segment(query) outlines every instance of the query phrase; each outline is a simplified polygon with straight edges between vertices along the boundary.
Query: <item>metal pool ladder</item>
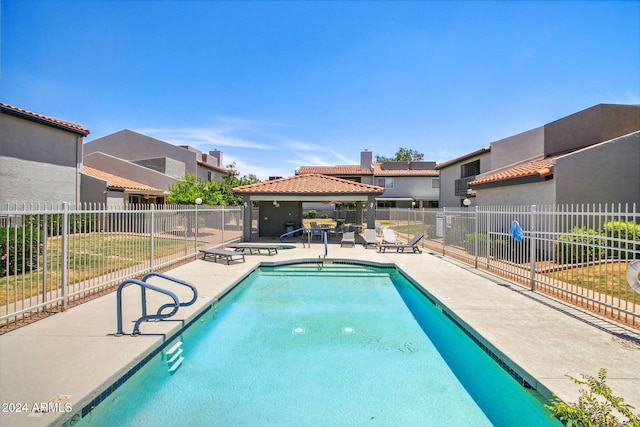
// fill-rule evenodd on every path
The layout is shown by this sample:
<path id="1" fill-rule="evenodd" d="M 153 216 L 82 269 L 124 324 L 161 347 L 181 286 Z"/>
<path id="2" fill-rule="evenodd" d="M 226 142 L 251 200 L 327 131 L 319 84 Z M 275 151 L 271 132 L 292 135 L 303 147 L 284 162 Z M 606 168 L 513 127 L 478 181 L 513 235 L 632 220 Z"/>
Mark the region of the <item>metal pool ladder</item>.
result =
<path id="1" fill-rule="evenodd" d="M 115 336 L 123 336 L 122 305 L 122 290 L 127 286 L 132 284 L 140 286 L 141 292 L 142 315 L 135 323 L 132 333 L 132 337 L 140 334 L 140 323 L 147 321 L 157 321 L 169 318 L 176 314 L 179 308 L 192 305 L 196 301 L 198 296 L 197 289 L 192 285 L 186 282 L 161 273 L 151 272 L 145 275 L 142 280 L 132 279 L 127 279 L 120 284 L 117 289 L 117 331 Z M 147 283 L 147 279 L 155 276 L 188 287 L 193 291 L 193 298 L 187 302 L 180 302 L 175 293 L 161 287 Z M 174 301 L 160 306 L 155 314 L 147 314 L 147 309 L 146 290 L 149 289 L 169 296 Z M 162 313 L 169 308 L 170 311 Z"/>

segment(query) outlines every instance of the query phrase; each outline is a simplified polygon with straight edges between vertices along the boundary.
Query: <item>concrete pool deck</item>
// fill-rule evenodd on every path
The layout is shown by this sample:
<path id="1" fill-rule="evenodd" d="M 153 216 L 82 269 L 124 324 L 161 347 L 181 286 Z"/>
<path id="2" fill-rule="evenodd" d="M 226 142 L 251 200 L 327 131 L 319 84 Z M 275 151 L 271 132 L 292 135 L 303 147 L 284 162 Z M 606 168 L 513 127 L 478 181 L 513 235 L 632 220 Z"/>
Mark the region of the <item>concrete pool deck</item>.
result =
<path id="1" fill-rule="evenodd" d="M 580 379 L 585 374 L 596 376 L 600 367 L 608 370 L 607 382 L 615 395 L 622 397 L 640 413 L 640 332 L 528 290 L 505 280 L 431 253 L 381 253 L 358 244 L 352 248 L 331 244 L 327 259 L 351 259 L 395 264 L 422 286 L 463 322 L 488 341 L 498 355 L 503 355 L 519 367 L 520 373 L 543 392 L 552 391 L 566 401 L 577 401 L 580 388 L 567 378 L 566 373 Z M 171 320 L 160 322 L 145 322 L 141 326 L 142 335 L 116 337 L 116 296 L 114 292 L 0 336 L 0 426 L 41 426 L 61 423 L 78 413 L 104 390 L 202 310 L 213 303 L 220 294 L 235 284 L 261 262 L 274 262 L 298 259 L 317 259 L 325 253 L 323 244 L 313 244 L 309 247 L 281 250 L 275 255 L 246 255 L 246 262 L 226 264 L 198 260 L 178 267 L 165 273 L 196 285 L 200 296 L 193 306 L 181 308 Z M 140 311 L 139 289 L 127 287 L 124 300 L 124 331 L 129 334 Z M 181 300 L 189 300 L 190 290 L 155 278 L 149 281 L 176 291 Z M 53 413 L 35 413 L 33 408 L 52 401 L 61 402 Z"/>

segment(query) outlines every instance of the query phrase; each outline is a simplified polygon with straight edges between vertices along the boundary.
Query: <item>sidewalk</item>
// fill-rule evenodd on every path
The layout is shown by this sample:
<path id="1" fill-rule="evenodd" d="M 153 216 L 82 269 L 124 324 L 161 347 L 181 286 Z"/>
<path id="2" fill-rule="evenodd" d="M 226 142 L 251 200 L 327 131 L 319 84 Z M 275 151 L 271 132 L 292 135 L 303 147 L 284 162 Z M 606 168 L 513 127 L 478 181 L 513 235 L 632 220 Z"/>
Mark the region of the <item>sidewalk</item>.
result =
<path id="1" fill-rule="evenodd" d="M 394 263 L 490 343 L 489 347 L 510 359 L 523 377 L 544 394 L 551 390 L 567 401 L 577 401 L 579 387 L 566 378 L 566 373 L 578 378 L 583 374 L 596 375 L 600 368 L 608 368 L 608 383 L 616 394 L 640 410 L 640 333 L 611 322 L 469 267 L 430 253 L 416 254 L 378 253 L 373 249 L 341 247 L 331 244 L 328 253 L 330 259 L 346 258 L 385 263 Z M 0 402 L 8 412 L 0 412 L 0 426 L 40 426 L 62 423 L 78 412 L 149 353 L 174 334 L 200 311 L 213 303 L 219 295 L 239 281 L 262 261 L 272 262 L 303 258 L 316 260 L 324 254 L 324 245 L 312 244 L 310 248 L 283 249 L 276 255 L 246 255 L 246 263 L 215 263 L 198 260 L 165 273 L 196 285 L 200 295 L 194 306 L 181 308 L 171 321 L 142 323 L 142 335 L 116 337 L 116 297 L 113 293 L 0 336 Z M 135 315 L 140 310 L 138 289 L 129 286 L 125 293 L 125 332 L 130 333 Z M 59 413 L 34 414 L 33 408 L 52 401 L 60 401 Z M 190 299 L 188 288 L 153 279 L 151 283 L 166 285 L 182 299 Z"/>

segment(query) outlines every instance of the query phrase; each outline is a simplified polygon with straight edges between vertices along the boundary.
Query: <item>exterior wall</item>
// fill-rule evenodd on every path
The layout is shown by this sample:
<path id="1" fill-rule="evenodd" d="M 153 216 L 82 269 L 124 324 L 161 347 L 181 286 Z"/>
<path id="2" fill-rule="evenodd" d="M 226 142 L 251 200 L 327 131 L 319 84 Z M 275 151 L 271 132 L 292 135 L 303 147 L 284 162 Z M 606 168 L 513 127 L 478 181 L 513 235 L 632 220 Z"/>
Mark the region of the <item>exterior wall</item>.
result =
<path id="1" fill-rule="evenodd" d="M 259 202 L 259 237 L 277 237 L 286 232 L 285 222 L 294 222 L 294 229 L 299 228 L 302 221 L 302 202 L 295 201 L 291 202 L 283 201 L 278 202 L 280 207 L 275 206 L 269 200 L 264 202 Z"/>
<path id="2" fill-rule="evenodd" d="M 108 172 L 115 175 L 148 185 L 161 190 L 166 191 L 177 180 L 169 176 L 137 164 L 99 152 L 84 156 L 84 165 Z"/>
<path id="3" fill-rule="evenodd" d="M 125 195 L 124 191 L 116 190 L 110 190 L 106 192 L 106 201 L 107 207 L 120 207 L 124 204 L 125 200 Z"/>
<path id="4" fill-rule="evenodd" d="M 545 127 L 538 127 L 491 143 L 491 169 L 498 169 L 518 162 L 543 156 L 545 143 Z"/>
<path id="5" fill-rule="evenodd" d="M 78 203 L 80 190 L 80 176 L 79 172 L 82 162 L 82 136 L 5 114 L 0 114 L 0 203 L 45 202 L 59 203 L 63 202 Z"/>
<path id="6" fill-rule="evenodd" d="M 81 191 L 80 200 L 84 203 L 95 203 L 102 204 L 106 203 L 106 195 L 107 181 L 83 174 L 81 176 Z"/>
<path id="7" fill-rule="evenodd" d="M 592 146 L 557 159 L 555 165 L 554 178 L 557 194 L 557 203 L 561 204 L 578 203 L 636 203 L 640 208 L 640 131 L 635 133 Z"/>
<path id="8" fill-rule="evenodd" d="M 461 178 L 462 173 L 461 169 L 463 165 L 480 160 L 480 173 L 484 173 L 490 171 L 492 168 L 492 160 L 491 153 L 489 152 L 480 155 L 468 158 L 440 169 L 440 182 L 439 203 L 439 207 L 460 207 L 462 197 L 455 194 L 455 181 Z M 476 204 L 475 203 L 472 197 L 472 205 Z"/>
<path id="9" fill-rule="evenodd" d="M 438 179 L 438 177 L 397 177 L 377 176 L 374 185 L 377 185 L 378 179 L 387 179 L 392 178 L 394 181 L 394 187 L 392 188 L 386 189 L 380 198 L 406 198 L 410 197 L 415 199 L 430 200 L 438 201 L 439 195 L 439 188 L 433 188 L 432 179 Z"/>
<path id="10" fill-rule="evenodd" d="M 102 152 L 121 159 L 132 161 L 149 159 L 150 158 L 167 157 L 176 160 L 185 164 L 185 171 L 194 175 L 198 176 L 197 160 L 197 153 L 165 142 L 157 139 L 128 130 L 123 130 L 84 144 L 84 151 L 85 155 L 97 152 Z M 110 170 L 109 173 L 116 173 Z"/>
<path id="11" fill-rule="evenodd" d="M 185 164 L 181 162 L 165 157 L 159 158 L 140 160 L 132 162 L 137 164 L 170 176 L 177 179 L 182 179 L 185 175 Z"/>
<path id="12" fill-rule="evenodd" d="M 374 183 L 374 179 L 373 175 L 363 175 L 360 182 L 364 184 L 375 185 Z"/>
<path id="13" fill-rule="evenodd" d="M 606 141 L 640 130 L 640 105 L 599 104 L 548 124 L 544 125 L 544 153 L 548 155 L 572 149 L 576 149 Z"/>
<path id="14" fill-rule="evenodd" d="M 483 190 L 477 192 L 476 203 L 479 206 L 513 205 L 552 204 L 556 204 L 556 191 L 553 179 L 545 182 L 481 189 Z"/>
<path id="15" fill-rule="evenodd" d="M 440 169 L 440 184 L 439 207 L 460 207 L 460 197 L 455 195 L 455 181 L 460 178 L 460 164 L 457 163 Z"/>

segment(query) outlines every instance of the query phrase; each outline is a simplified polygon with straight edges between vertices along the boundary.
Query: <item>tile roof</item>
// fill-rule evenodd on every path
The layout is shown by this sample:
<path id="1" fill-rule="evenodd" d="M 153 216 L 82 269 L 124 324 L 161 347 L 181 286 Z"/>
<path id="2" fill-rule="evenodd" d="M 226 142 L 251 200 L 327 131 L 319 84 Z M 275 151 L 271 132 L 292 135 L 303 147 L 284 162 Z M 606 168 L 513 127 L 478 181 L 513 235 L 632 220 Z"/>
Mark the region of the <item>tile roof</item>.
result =
<path id="1" fill-rule="evenodd" d="M 451 165 L 471 158 L 491 151 L 491 146 L 487 146 L 453 159 L 440 163 L 436 165 L 436 169 L 440 169 Z"/>
<path id="2" fill-rule="evenodd" d="M 359 165 L 338 165 L 336 166 L 301 166 L 296 169 L 295 173 L 296 175 L 309 174 L 323 174 L 325 175 L 329 174 L 334 175 L 340 174 L 341 175 L 370 175 L 372 174 L 371 170 L 361 169 Z"/>
<path id="3" fill-rule="evenodd" d="M 87 136 L 90 132 L 81 125 L 61 120 L 32 112 L 16 107 L 4 103 L 0 103 L 0 111 L 3 113 L 8 114 L 28 120 L 55 127 L 70 131 L 83 136 Z"/>
<path id="4" fill-rule="evenodd" d="M 550 176 L 553 172 L 553 162 L 556 157 L 548 157 L 548 158 L 531 161 L 527 161 L 516 165 L 478 176 L 480 178 L 468 183 L 469 186 L 472 186 L 525 177 L 538 175 L 542 177 Z"/>
<path id="5" fill-rule="evenodd" d="M 383 194 L 384 188 L 377 186 L 359 183 L 339 178 L 318 174 L 303 174 L 291 177 L 257 183 L 233 188 L 234 193 L 243 194 L 289 194 L 293 195 L 298 194 L 317 195 L 332 194 Z"/>
<path id="6" fill-rule="evenodd" d="M 365 175 L 386 176 L 438 176 L 439 172 L 435 170 L 405 169 L 382 169 L 382 163 L 372 163 L 372 170 L 362 170 L 359 165 L 316 166 L 301 166 L 297 168 L 295 173 L 296 175 L 309 174 L 338 175 L 357 175 L 361 176 Z"/>
<path id="7" fill-rule="evenodd" d="M 439 171 L 430 169 L 382 169 L 382 163 L 372 163 L 373 168 L 373 172 L 374 176 L 387 176 L 391 177 L 406 176 L 427 176 L 435 177 L 439 176 Z"/>
<path id="8" fill-rule="evenodd" d="M 83 166 L 83 173 L 90 176 L 101 179 L 107 182 L 107 187 L 118 188 L 127 190 L 144 191 L 158 193 L 165 193 L 161 190 L 138 182 L 114 175 L 110 173 L 87 166 Z"/>

